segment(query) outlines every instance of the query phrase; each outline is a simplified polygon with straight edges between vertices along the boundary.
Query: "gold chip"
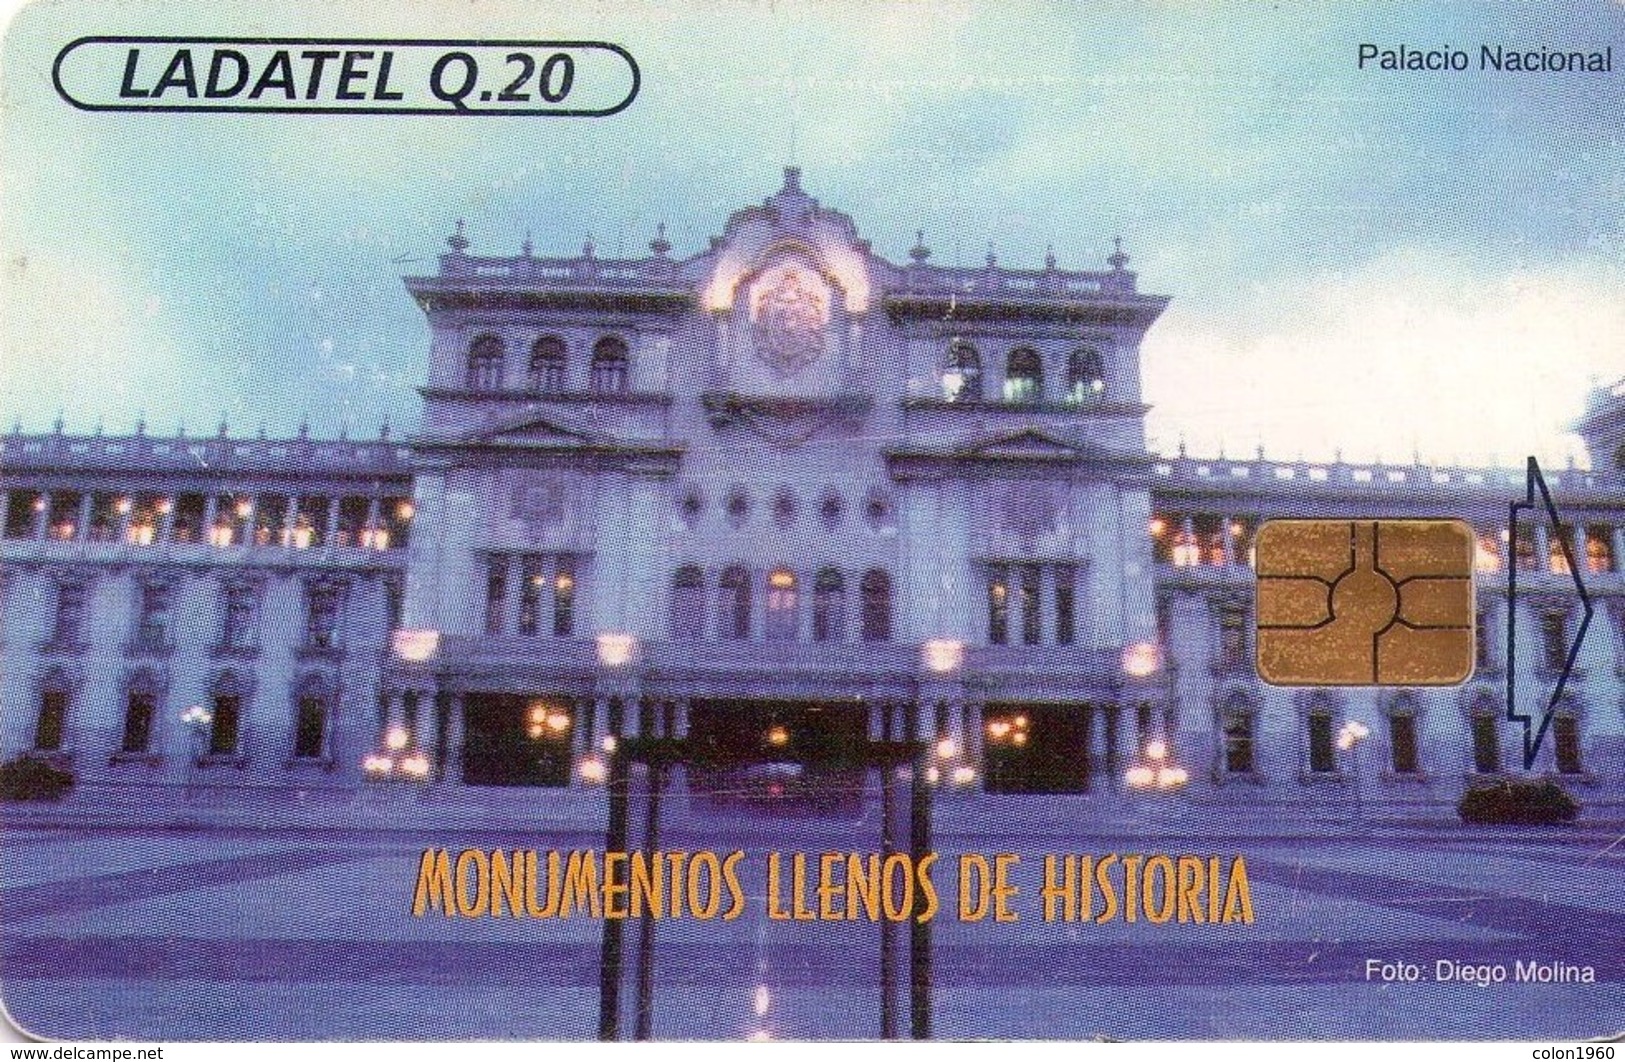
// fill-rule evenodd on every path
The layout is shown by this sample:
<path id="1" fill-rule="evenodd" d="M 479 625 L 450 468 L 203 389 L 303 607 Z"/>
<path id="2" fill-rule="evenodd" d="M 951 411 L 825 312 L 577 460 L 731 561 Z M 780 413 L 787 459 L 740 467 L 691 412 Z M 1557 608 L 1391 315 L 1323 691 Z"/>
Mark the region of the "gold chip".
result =
<path id="1" fill-rule="evenodd" d="M 1255 539 L 1257 668 L 1266 683 L 1301 686 L 1356 685 L 1456 685 L 1466 680 L 1474 670 L 1474 535 L 1462 520 L 1272 520 L 1262 525 Z"/>

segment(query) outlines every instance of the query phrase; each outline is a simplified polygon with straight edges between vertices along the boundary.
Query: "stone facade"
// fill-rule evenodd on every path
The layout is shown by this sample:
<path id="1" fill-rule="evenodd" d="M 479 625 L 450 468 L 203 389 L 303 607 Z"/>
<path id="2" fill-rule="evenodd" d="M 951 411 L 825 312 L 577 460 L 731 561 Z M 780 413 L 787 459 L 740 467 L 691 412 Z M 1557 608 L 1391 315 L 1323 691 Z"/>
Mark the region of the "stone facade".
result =
<path id="1" fill-rule="evenodd" d="M 775 760 L 840 773 L 846 750 L 867 740 L 918 740 L 931 749 L 940 791 L 974 802 L 1027 791 L 1127 798 L 1124 779 L 1177 768 L 1179 800 L 1329 806 L 1362 799 L 1446 809 L 1469 780 L 1517 768 L 1519 733 L 1504 720 L 1505 565 L 1520 564 L 1521 695 L 1538 704 L 1579 617 L 1563 566 L 1581 565 L 1600 607 L 1537 771 L 1560 773 L 1589 804 L 1619 800 L 1625 741 L 1625 481 L 1618 470 L 1625 396 L 1599 391 L 1582 427 L 1598 471 L 1548 475 L 1570 524 L 1568 554 L 1543 526 L 1513 549 L 1501 535 L 1523 471 L 1157 457 L 1146 450 L 1138 348 L 1168 300 L 1141 292 L 1121 250 L 1099 271 L 932 265 L 922 237 L 903 266 L 876 256 L 847 216 L 818 204 L 790 169 L 779 192 L 732 217 L 707 251 L 679 260 L 661 234 L 643 259 L 563 258 L 474 256 L 460 226 L 435 274 L 405 281 L 432 328 L 420 433 L 405 442 L 41 435 L 3 439 L 3 750 L 68 762 L 90 793 L 157 784 L 405 795 L 420 785 L 452 802 L 491 788 L 593 791 L 615 742 L 637 734 L 693 738 L 715 774 Z M 1480 664 L 1471 682 L 1452 689 L 1300 691 L 1264 686 L 1251 667 L 1251 535 L 1271 516 L 1461 516 L 1479 529 Z M 1349 720 L 1371 729 L 1359 761 L 1326 743 Z"/>

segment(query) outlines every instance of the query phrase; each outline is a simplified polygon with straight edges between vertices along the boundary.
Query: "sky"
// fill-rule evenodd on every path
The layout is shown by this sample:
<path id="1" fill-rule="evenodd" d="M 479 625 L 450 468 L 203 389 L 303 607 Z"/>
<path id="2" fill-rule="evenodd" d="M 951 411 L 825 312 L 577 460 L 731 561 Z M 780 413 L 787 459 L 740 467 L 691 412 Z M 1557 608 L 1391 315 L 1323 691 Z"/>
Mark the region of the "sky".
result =
<path id="1" fill-rule="evenodd" d="M 920 228 L 939 263 L 979 264 L 991 244 L 1004 266 L 1037 268 L 1051 244 L 1062 268 L 1100 268 L 1120 234 L 1144 289 L 1173 298 L 1141 349 L 1154 448 L 1292 457 L 1516 464 L 1526 452 L 1560 464 L 1581 450 L 1567 430 L 1595 382 L 1625 378 L 1625 7 L 1622 3 L 1190 4 L 743 2 L 530 4 L 471 0 L 367 5 L 39 0 L 13 16 L 0 55 L 0 418 L 41 432 L 61 413 L 71 431 L 128 432 L 141 415 L 152 432 L 212 433 L 223 416 L 235 432 L 375 434 L 385 416 L 404 435 L 417 421 L 429 333 L 400 276 L 431 271 L 455 219 L 465 218 L 474 253 L 513 255 L 528 232 L 539 254 L 575 253 L 590 234 L 602 255 L 641 254 L 661 221 L 680 257 L 702 251 L 730 213 L 775 191 L 785 163 L 800 164 L 808 192 L 850 215 L 878 253 L 901 263 Z M 85 34 L 607 39 L 627 47 L 642 67 L 643 89 L 630 109 L 607 119 L 347 117 L 91 114 L 69 108 L 51 89 L 50 64 L 63 44 Z M 1614 74 L 1382 73 L 1355 69 L 1358 44 L 1478 50 L 1480 44 L 1615 50 Z"/>

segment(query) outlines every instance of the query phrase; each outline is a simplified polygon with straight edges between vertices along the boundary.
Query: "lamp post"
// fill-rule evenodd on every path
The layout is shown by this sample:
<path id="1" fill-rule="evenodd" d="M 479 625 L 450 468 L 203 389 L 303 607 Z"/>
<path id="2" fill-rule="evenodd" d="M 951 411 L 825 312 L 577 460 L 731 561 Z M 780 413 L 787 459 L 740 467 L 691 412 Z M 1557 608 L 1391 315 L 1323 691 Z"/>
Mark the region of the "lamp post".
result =
<path id="1" fill-rule="evenodd" d="M 1124 775 L 1124 781 L 1131 789 L 1148 790 L 1175 791 L 1186 785 L 1189 779 L 1188 771 L 1172 761 L 1167 743 L 1160 739 L 1153 739 L 1146 744 L 1143 751 L 1143 762 L 1129 768 Z"/>
<path id="2" fill-rule="evenodd" d="M 1349 753 L 1353 788 L 1353 802 L 1354 824 L 1356 832 L 1363 830 L 1363 815 L 1359 750 L 1360 743 L 1370 734 L 1369 728 L 1359 721 L 1351 720 L 1342 725 L 1337 738 L 1337 745 L 1340 750 Z"/>

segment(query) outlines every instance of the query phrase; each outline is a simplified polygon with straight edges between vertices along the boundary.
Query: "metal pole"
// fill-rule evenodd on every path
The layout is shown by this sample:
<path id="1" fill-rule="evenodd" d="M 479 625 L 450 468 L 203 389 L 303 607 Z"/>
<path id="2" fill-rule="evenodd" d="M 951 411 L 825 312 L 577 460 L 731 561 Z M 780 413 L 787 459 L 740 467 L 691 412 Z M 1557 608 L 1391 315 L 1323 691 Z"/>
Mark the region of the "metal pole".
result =
<path id="1" fill-rule="evenodd" d="M 914 896 L 914 910 L 910 925 L 910 1000 L 911 1038 L 924 1041 L 931 1038 L 931 925 L 918 917 L 925 909 L 925 900 L 921 890 L 916 889 Z M 910 836 L 911 856 L 916 867 L 931 849 L 931 787 L 925 776 L 929 762 L 929 746 L 919 745 L 915 751 L 911 790 Z"/>
<path id="2" fill-rule="evenodd" d="M 638 920 L 638 965 L 636 986 L 637 1008 L 634 1039 L 640 1041 L 652 1039 L 652 1005 L 655 924 L 650 910 L 643 909 Z M 664 784 L 665 768 L 657 759 L 648 764 L 648 794 L 644 834 L 641 847 L 646 857 L 652 862 L 659 847 L 659 824 L 661 792 Z"/>
<path id="3" fill-rule="evenodd" d="M 603 918 L 600 969 L 600 1003 L 599 1040 L 616 1041 L 620 1034 L 619 1000 L 623 951 L 623 920 Z M 629 763 L 623 745 L 619 745 L 609 759 L 607 785 L 609 817 L 605 845 L 605 851 L 625 851 L 628 823 L 628 775 Z"/>
<path id="4" fill-rule="evenodd" d="M 895 1040 L 898 1035 L 896 956 L 896 924 L 883 916 L 880 922 L 880 947 L 881 1039 Z M 897 814 L 895 784 L 895 766 L 887 755 L 877 757 L 881 779 L 881 852 L 882 866 L 896 851 L 895 818 Z M 888 706 L 883 725 L 883 737 L 889 746 L 891 735 L 890 710 Z"/>

